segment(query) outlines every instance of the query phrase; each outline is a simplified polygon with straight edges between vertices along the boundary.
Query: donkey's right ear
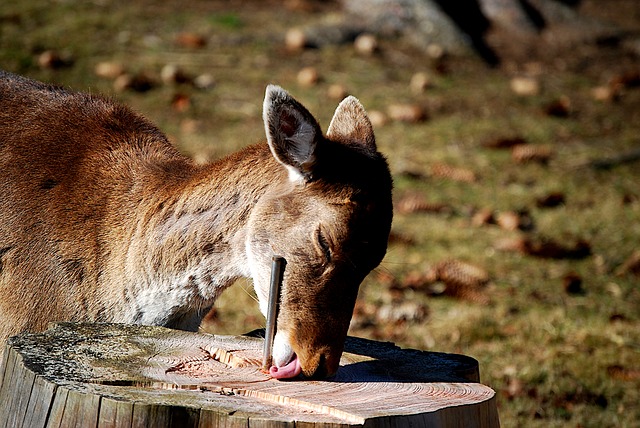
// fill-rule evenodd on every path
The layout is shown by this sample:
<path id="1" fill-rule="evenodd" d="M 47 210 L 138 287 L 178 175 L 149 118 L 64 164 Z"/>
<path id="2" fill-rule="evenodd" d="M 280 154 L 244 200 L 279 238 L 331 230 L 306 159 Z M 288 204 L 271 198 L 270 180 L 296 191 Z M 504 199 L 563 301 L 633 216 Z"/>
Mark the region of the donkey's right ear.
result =
<path id="1" fill-rule="evenodd" d="M 291 181 L 309 181 L 312 177 L 312 172 L 316 159 L 315 151 L 317 144 L 317 139 L 321 137 L 321 130 L 316 120 L 303 106 L 280 87 L 275 85 L 269 85 L 266 90 L 263 108 L 263 118 L 268 145 L 275 159 L 287 168 Z"/>

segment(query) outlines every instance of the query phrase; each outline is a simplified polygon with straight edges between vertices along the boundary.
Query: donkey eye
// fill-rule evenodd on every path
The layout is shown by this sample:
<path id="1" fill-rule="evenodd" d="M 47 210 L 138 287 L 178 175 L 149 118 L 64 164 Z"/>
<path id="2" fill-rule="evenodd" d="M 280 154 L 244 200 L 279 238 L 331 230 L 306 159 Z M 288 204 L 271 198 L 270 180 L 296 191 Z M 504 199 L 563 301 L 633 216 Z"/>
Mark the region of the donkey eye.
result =
<path id="1" fill-rule="evenodd" d="M 331 250 L 329 242 L 325 236 L 322 232 L 321 228 L 316 229 L 316 242 L 320 253 L 324 257 L 326 262 L 329 263 L 332 258 L 331 254 Z"/>

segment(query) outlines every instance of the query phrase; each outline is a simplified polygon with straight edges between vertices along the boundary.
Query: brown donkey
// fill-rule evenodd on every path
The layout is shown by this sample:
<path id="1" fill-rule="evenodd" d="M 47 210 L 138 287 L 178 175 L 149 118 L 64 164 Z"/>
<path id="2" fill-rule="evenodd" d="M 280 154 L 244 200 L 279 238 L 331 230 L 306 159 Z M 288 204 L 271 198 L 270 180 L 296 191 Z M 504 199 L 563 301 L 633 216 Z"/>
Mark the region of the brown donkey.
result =
<path id="1" fill-rule="evenodd" d="M 254 145 L 216 162 L 201 167 L 179 153 L 153 124 L 126 108 L 101 97 L 71 92 L 0 71 L 0 341 L 26 330 L 43 330 L 49 322 L 61 320 L 150 324 L 195 331 L 219 294 L 239 277 L 252 277 L 262 313 L 266 313 L 272 255 L 281 255 L 286 259 L 272 370 L 279 377 L 307 376 L 324 377 L 336 372 L 361 280 L 383 260 L 392 218 L 391 181 L 387 163 L 377 149 L 370 121 L 358 100 L 349 96 L 337 108 L 325 137 L 313 116 L 279 86 L 267 87 L 263 113 L 267 143 Z"/>

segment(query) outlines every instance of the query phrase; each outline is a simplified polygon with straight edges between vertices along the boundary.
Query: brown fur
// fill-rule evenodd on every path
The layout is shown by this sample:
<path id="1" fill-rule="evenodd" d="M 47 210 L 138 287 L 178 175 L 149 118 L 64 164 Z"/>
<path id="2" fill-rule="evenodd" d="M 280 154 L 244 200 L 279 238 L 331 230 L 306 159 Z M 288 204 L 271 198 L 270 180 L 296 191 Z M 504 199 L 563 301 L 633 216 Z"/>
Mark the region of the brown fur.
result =
<path id="1" fill-rule="evenodd" d="M 305 376 L 323 376 L 335 372 L 361 280 L 383 259 L 391 221 L 391 181 L 385 159 L 376 150 L 370 123 L 355 98 L 342 103 L 325 138 L 311 114 L 282 90 L 270 90 L 265 105 L 265 121 L 269 144 L 256 144 L 211 164 L 200 167 L 178 153 L 156 127 L 128 109 L 100 97 L 69 92 L 0 71 L 0 284 L 0 340 L 26 330 L 43 330 L 50 321 L 70 320 L 79 321 L 145 323 L 194 330 L 220 293 L 238 277 L 251 275 L 264 312 L 271 255 L 283 255 L 287 261 L 278 330 L 286 333 L 291 347 L 298 356 Z"/>

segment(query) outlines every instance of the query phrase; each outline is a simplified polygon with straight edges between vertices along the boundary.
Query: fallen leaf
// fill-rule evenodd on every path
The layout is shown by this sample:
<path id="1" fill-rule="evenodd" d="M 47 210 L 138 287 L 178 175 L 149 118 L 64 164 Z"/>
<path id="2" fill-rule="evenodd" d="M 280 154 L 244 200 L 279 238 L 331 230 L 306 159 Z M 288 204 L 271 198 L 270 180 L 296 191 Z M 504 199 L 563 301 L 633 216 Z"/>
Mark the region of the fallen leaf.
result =
<path id="1" fill-rule="evenodd" d="M 627 368 L 620 365 L 611 365 L 607 367 L 607 373 L 612 379 L 624 381 L 636 381 L 640 380 L 640 369 Z"/>
<path id="2" fill-rule="evenodd" d="M 171 103 L 172 108 L 176 111 L 181 112 L 187 111 L 191 105 L 191 101 L 189 95 L 178 93 L 173 96 Z"/>
<path id="3" fill-rule="evenodd" d="M 559 206 L 565 204 L 565 195 L 560 192 L 553 192 L 536 199 L 536 206 L 540 208 L 551 208 Z"/>
<path id="4" fill-rule="evenodd" d="M 640 250 L 637 250 L 633 253 L 616 269 L 615 274 L 617 276 L 623 276 L 627 274 L 631 274 L 635 276 L 640 276 Z"/>
<path id="5" fill-rule="evenodd" d="M 548 239 L 535 240 L 531 239 L 524 239 L 522 243 L 522 252 L 525 254 L 542 258 L 557 259 L 582 259 L 591 255 L 591 247 L 589 243 L 583 240 L 579 240 L 572 246 L 566 246 L 552 240 Z"/>
<path id="6" fill-rule="evenodd" d="M 483 147 L 493 149 L 504 149 L 511 148 L 515 146 L 520 145 L 527 144 L 527 141 L 523 137 L 514 137 L 501 137 L 493 139 L 488 140 L 481 144 Z"/>
<path id="7" fill-rule="evenodd" d="M 571 272 L 563 276 L 562 280 L 564 289 L 567 294 L 574 295 L 581 295 L 585 293 L 585 291 L 582 286 L 582 277 L 575 272 Z"/>
<path id="8" fill-rule="evenodd" d="M 194 33 L 190 32 L 183 32 L 176 35 L 175 41 L 177 45 L 187 48 L 201 48 L 207 45 L 207 41 L 204 36 Z"/>
<path id="9" fill-rule="evenodd" d="M 561 96 L 561 97 L 553 101 L 546 106 L 545 111 L 547 115 L 557 117 L 565 118 L 570 116 L 572 111 L 571 100 L 566 96 Z"/>

